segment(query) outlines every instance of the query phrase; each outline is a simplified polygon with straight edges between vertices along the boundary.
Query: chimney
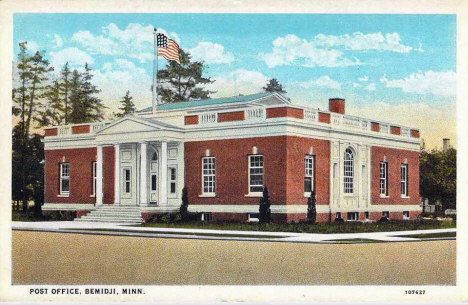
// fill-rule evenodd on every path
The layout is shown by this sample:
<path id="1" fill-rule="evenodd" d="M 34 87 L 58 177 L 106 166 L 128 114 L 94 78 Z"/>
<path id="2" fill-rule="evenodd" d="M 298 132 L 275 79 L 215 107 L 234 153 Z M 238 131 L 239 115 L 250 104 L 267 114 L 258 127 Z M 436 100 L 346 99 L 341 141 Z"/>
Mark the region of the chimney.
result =
<path id="1" fill-rule="evenodd" d="M 443 141 L 443 152 L 447 152 L 450 147 L 450 139 L 448 138 L 444 138 Z"/>
<path id="2" fill-rule="evenodd" d="M 329 101 L 329 111 L 332 112 L 343 114 L 345 114 L 345 99 L 339 98 L 330 98 Z"/>

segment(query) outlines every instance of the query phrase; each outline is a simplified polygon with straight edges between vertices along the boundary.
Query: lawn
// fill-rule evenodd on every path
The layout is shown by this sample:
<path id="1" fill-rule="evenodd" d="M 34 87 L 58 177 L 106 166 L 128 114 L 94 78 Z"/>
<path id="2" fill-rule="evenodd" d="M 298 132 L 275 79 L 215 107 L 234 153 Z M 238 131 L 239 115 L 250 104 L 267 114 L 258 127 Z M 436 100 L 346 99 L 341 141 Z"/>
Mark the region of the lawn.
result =
<path id="1" fill-rule="evenodd" d="M 148 227 L 171 228 L 203 229 L 220 230 L 254 231 L 275 232 L 315 233 L 348 233 L 371 232 L 382 232 L 395 231 L 418 230 L 435 229 L 456 228 L 456 222 L 431 220 L 415 220 L 413 221 L 392 221 L 380 223 L 379 222 L 371 223 L 350 222 L 340 223 L 319 223 L 315 224 L 303 223 L 294 223 L 284 224 L 268 223 L 264 224 L 254 223 L 237 223 L 215 222 L 192 222 L 160 223 L 149 223 L 141 224 L 140 226 Z"/>
<path id="2" fill-rule="evenodd" d="M 443 233 L 431 233 L 407 235 L 400 235 L 396 237 L 399 237 L 416 238 L 420 239 L 433 238 L 451 238 L 456 237 L 456 232 L 447 232 Z"/>

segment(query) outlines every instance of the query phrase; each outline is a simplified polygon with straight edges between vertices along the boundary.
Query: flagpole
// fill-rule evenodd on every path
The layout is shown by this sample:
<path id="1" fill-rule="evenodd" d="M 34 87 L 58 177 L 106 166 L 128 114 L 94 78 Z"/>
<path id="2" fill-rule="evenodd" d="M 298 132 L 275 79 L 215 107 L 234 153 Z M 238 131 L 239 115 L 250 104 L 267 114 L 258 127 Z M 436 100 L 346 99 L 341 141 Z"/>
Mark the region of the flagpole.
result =
<path id="1" fill-rule="evenodd" d="M 153 77 L 152 98 L 152 107 L 153 113 L 156 112 L 157 108 L 158 101 L 157 86 L 157 76 L 158 64 L 157 43 L 157 28 L 154 28 L 154 44 L 153 65 Z"/>

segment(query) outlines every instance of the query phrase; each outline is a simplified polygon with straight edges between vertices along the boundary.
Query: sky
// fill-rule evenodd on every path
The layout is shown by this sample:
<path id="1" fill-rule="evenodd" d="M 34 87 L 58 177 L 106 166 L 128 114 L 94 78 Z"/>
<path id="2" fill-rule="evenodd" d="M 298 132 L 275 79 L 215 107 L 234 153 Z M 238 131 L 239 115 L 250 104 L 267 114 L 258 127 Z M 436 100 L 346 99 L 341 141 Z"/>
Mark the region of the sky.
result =
<path id="1" fill-rule="evenodd" d="M 315 108 L 328 109 L 328 99 L 334 97 L 345 98 L 347 114 L 418 128 L 429 149 L 442 146 L 442 138 L 449 138 L 456 147 L 456 15 L 422 15 L 284 14 L 14 14 L 14 54 L 19 53 L 19 42 L 27 41 L 30 51 L 45 50 L 47 57 L 57 72 L 68 61 L 73 68 L 82 69 L 86 61 L 93 68 L 94 82 L 102 90 L 99 95 L 111 113 L 117 109 L 120 99 L 129 89 L 138 109 L 151 106 L 151 82 L 154 27 L 180 43 L 180 47 L 189 52 L 194 60 L 203 60 L 206 64 L 205 74 L 215 80 L 209 89 L 217 91 L 212 98 L 260 92 L 270 78 L 278 78 L 293 103 Z M 158 65 L 163 68 L 167 62 L 160 56 Z"/>

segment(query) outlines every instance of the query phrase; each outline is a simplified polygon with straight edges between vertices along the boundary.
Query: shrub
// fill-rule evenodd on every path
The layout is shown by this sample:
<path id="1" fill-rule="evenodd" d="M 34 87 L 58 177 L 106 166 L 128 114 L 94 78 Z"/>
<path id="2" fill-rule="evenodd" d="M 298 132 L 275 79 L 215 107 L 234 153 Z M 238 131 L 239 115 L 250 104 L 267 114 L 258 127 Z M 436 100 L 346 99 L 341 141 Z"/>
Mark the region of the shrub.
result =
<path id="1" fill-rule="evenodd" d="M 48 219 L 54 221 L 73 221 L 76 217 L 76 211 L 54 211 L 50 213 L 47 216 Z"/>
<path id="2" fill-rule="evenodd" d="M 381 217 L 379 221 L 381 223 L 389 222 L 389 219 L 386 217 Z"/>
<path id="3" fill-rule="evenodd" d="M 345 222 L 343 218 L 335 218 L 335 223 L 344 223 Z"/>
<path id="4" fill-rule="evenodd" d="M 269 192 L 266 186 L 263 191 L 263 195 L 260 199 L 259 206 L 259 219 L 260 223 L 267 223 L 271 221 L 271 215 L 269 193 Z"/>
<path id="5" fill-rule="evenodd" d="M 315 191 L 312 191 L 307 203 L 308 206 L 307 211 L 307 218 L 308 222 L 313 223 L 317 222 L 316 221 L 317 216 L 316 207 L 316 200 Z"/>
<path id="6" fill-rule="evenodd" d="M 188 208 L 188 192 L 186 187 L 184 187 L 182 191 L 182 203 L 180 207 L 180 217 L 182 221 L 187 221 L 189 217 Z"/>

